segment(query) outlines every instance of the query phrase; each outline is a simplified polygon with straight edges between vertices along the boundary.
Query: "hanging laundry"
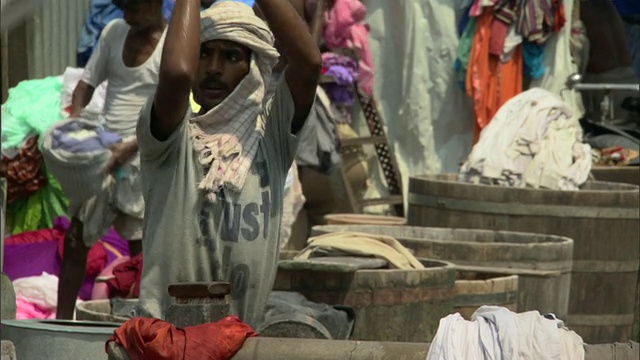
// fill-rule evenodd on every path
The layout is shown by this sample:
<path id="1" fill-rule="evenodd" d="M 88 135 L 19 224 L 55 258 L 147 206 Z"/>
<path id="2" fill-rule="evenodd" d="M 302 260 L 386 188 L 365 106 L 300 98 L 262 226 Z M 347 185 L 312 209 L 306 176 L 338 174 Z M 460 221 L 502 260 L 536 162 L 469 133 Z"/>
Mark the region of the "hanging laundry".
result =
<path id="1" fill-rule="evenodd" d="M 522 36 L 516 32 L 516 28 L 515 25 L 511 25 L 508 30 L 507 35 L 504 42 L 504 47 L 501 55 L 500 56 L 500 60 L 504 63 L 510 61 L 516 49 L 522 44 L 523 40 Z"/>
<path id="2" fill-rule="evenodd" d="M 509 61 L 502 63 L 499 57 L 490 55 L 491 32 L 494 16 L 492 11 L 486 11 L 477 18 L 477 27 L 469 59 L 469 66 L 465 83 L 467 92 L 473 100 L 476 119 L 475 139 L 477 140 L 480 132 L 489 122 L 503 104 L 523 90 L 523 70 L 522 49 L 518 47 Z"/>
<path id="3" fill-rule="evenodd" d="M 509 25 L 505 23 L 494 17 L 492 21 L 491 29 L 490 33 L 491 35 L 489 54 L 497 56 L 501 56 L 503 53 L 505 43 L 508 33 L 509 29 Z"/>
<path id="4" fill-rule="evenodd" d="M 358 83 L 362 92 L 368 96 L 373 96 L 374 72 L 374 64 L 369 45 L 369 29 L 368 25 L 364 23 L 367 12 L 365 5 L 360 0 L 335 0 L 333 6 L 325 15 L 324 39 L 328 47 L 333 50 L 338 49 L 356 49 L 359 60 L 359 70 Z"/>
<path id="5" fill-rule="evenodd" d="M 566 22 L 564 6 L 563 2 L 559 0 L 528 0 L 524 1 L 502 0 L 496 0 L 494 9 L 495 17 L 509 25 L 516 24 L 517 33 L 521 35 L 528 40 L 535 43 L 542 44 L 546 42 L 553 32 L 559 32 Z"/>
<path id="6" fill-rule="evenodd" d="M 481 134 L 478 142 L 473 148 L 468 158 L 460 169 L 460 180 L 471 183 L 517 187 L 527 187 L 560 190 L 576 190 L 587 181 L 591 168 L 591 149 L 589 145 L 582 143 L 582 130 L 578 121 L 573 115 L 572 109 L 557 95 L 539 88 L 533 88 L 511 99 L 502 107 Z"/>
<path id="7" fill-rule="evenodd" d="M 468 66 L 476 31 L 477 18 L 474 17 L 469 19 L 465 28 L 459 40 L 459 44 L 456 61 L 453 68 L 458 71 L 458 77 L 459 83 L 462 89 L 466 88 L 465 84 L 468 70 Z"/>
<path id="8" fill-rule="evenodd" d="M 527 41 L 523 43 L 524 72 L 525 75 L 530 77 L 534 79 L 539 79 L 543 77 L 545 73 L 544 58 L 544 47 L 538 44 Z"/>
<path id="9" fill-rule="evenodd" d="M 259 336 L 250 326 L 244 323 L 236 316 L 229 316 L 217 322 L 187 327 L 183 329 L 179 329 L 167 322 L 158 319 L 144 318 L 134 318 L 125 322 L 122 326 L 115 330 L 114 334 L 106 343 L 114 342 L 125 349 L 131 360 L 198 360 L 202 359 L 219 360 L 229 360 L 240 350 L 247 338 Z"/>
<path id="10" fill-rule="evenodd" d="M 499 1 L 500 0 L 475 0 L 469 10 L 470 16 L 477 16 L 481 15 L 484 11 L 485 9 L 494 7 Z"/>

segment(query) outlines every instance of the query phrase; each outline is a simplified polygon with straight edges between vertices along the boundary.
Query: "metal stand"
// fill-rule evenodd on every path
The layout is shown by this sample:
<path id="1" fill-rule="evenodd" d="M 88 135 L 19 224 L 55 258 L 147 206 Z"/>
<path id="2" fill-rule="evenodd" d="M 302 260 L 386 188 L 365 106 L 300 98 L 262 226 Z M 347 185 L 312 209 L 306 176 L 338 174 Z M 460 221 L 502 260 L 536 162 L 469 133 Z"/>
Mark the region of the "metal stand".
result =
<path id="1" fill-rule="evenodd" d="M 613 102 L 611 98 L 611 93 L 614 91 L 636 91 L 640 92 L 640 84 L 588 84 L 582 83 L 582 76 L 576 73 L 568 77 L 565 84 L 567 88 L 562 91 L 568 90 L 587 91 L 604 91 L 604 98 L 600 105 L 601 115 L 600 123 L 609 124 L 613 121 L 614 115 L 614 111 Z"/>

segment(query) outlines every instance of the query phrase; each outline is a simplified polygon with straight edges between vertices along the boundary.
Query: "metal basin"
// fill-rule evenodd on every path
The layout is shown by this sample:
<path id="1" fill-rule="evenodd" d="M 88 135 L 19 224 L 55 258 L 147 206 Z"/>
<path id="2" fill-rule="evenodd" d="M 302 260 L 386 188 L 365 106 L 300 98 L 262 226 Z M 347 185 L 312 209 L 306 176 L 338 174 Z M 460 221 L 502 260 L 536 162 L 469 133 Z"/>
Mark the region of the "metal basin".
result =
<path id="1" fill-rule="evenodd" d="M 105 343 L 113 333 L 120 325 L 115 323 L 82 321 L 54 320 L 2 320 L 1 324 L 0 339 L 12 341 L 15 346 L 17 359 L 34 360 L 82 359 L 106 359 Z"/>

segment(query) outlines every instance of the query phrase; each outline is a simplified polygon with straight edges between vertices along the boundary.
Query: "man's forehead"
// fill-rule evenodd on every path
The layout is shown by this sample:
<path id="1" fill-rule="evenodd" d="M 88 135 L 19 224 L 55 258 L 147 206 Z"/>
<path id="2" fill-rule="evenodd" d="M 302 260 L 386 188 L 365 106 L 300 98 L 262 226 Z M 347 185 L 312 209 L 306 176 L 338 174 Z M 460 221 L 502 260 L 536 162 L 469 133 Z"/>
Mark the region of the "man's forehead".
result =
<path id="1" fill-rule="evenodd" d="M 112 2 L 116 7 L 123 8 L 128 8 L 133 7 L 144 4 L 148 4 L 153 2 L 156 0 L 112 0 Z"/>
<path id="2" fill-rule="evenodd" d="M 202 48 L 209 48 L 209 49 L 213 48 L 220 47 L 228 49 L 236 49 L 244 51 L 249 49 L 247 47 L 239 43 L 227 40 L 211 40 L 209 41 L 203 42 L 201 45 Z"/>

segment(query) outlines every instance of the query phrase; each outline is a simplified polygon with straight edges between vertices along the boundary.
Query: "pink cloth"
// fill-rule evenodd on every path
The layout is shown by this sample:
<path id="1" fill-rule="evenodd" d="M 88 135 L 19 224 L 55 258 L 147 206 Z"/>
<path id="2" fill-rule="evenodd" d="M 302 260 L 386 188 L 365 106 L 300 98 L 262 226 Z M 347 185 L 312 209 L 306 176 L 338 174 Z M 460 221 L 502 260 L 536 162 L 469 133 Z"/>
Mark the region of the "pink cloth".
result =
<path id="1" fill-rule="evenodd" d="M 359 58 L 359 77 L 358 82 L 362 91 L 368 96 L 372 96 L 373 92 L 374 76 L 374 65 L 369 44 L 369 26 L 363 22 L 365 19 L 367 12 L 365 5 L 358 0 L 336 0 L 333 6 L 325 15 L 324 39 L 329 49 L 352 48 L 357 51 Z"/>
<path id="2" fill-rule="evenodd" d="M 27 301 L 20 297 L 17 297 L 16 300 L 17 309 L 16 314 L 16 319 L 20 320 L 37 319 L 54 319 L 56 315 L 55 311 L 45 310 L 34 304 Z"/>
<path id="3" fill-rule="evenodd" d="M 99 281 L 99 279 L 112 277 L 114 268 L 121 264 L 130 260 L 130 256 L 125 256 L 116 259 L 110 264 L 102 270 L 96 279 L 95 283 L 92 290 L 91 299 L 94 300 L 100 300 L 109 299 L 109 288 L 106 281 Z"/>

